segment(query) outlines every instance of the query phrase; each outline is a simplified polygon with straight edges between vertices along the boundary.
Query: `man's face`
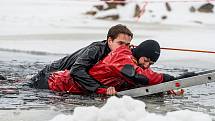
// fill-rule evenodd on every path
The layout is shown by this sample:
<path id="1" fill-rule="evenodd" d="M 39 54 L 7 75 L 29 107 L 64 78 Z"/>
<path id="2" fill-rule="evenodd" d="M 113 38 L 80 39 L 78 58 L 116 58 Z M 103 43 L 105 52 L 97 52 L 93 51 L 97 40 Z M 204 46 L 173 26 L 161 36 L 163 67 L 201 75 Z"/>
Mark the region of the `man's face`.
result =
<path id="1" fill-rule="evenodd" d="M 125 46 L 129 46 L 132 39 L 131 36 L 130 36 L 126 34 L 119 34 L 118 37 L 113 40 L 110 36 L 108 39 L 108 45 L 111 50 L 111 51 L 115 50 L 119 47 L 123 45 Z"/>
<path id="2" fill-rule="evenodd" d="M 144 57 L 140 57 L 138 61 L 138 65 L 143 68 L 146 69 L 150 67 L 150 65 L 154 64 L 155 63 L 151 61 L 150 58 Z"/>

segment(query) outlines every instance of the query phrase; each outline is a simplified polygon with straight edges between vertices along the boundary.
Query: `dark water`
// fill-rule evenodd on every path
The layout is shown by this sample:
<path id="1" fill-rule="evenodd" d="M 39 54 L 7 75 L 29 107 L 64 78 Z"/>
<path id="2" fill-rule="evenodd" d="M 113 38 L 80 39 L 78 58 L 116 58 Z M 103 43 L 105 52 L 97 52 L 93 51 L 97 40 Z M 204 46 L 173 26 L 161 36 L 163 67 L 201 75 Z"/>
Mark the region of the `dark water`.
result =
<path id="1" fill-rule="evenodd" d="M 0 115 L 1 121 L 18 121 L 16 120 L 28 121 L 33 119 L 33 121 L 44 121 L 52 119 L 56 115 L 61 113 L 70 114 L 72 113 L 74 108 L 80 106 L 90 106 L 94 105 L 99 107 L 103 105 L 108 97 L 93 95 L 84 96 L 63 94 L 59 93 L 55 93 L 48 90 L 38 90 L 26 87 L 20 86 L 24 83 L 41 69 L 43 68 L 45 64 L 52 63 L 50 62 L 64 56 L 65 55 L 47 54 L 27 53 L 0 51 L 0 74 L 7 78 L 6 80 L 0 80 Z M 148 112 L 151 112 L 165 114 L 166 112 L 184 109 L 203 112 L 215 117 L 215 83 L 210 84 L 197 86 L 185 89 L 186 93 L 182 96 L 160 95 L 161 94 L 138 98 L 136 99 L 142 100 L 146 103 Z M 189 67 L 182 67 L 162 65 L 157 65 L 152 69 L 159 71 L 169 73 L 175 75 L 189 71 L 193 71 L 197 72 L 207 70 L 207 69 Z"/>

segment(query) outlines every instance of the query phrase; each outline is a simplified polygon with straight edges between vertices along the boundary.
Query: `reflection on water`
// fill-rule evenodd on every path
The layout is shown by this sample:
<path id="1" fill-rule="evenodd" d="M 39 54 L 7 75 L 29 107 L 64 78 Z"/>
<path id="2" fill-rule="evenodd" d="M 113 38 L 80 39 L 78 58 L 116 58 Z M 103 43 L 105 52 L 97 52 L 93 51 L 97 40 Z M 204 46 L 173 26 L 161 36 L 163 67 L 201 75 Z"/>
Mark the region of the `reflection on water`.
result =
<path id="1" fill-rule="evenodd" d="M 90 106 L 94 105 L 99 107 L 103 106 L 106 101 L 107 97 L 95 95 L 80 96 L 78 95 L 71 95 L 59 93 L 54 93 L 47 90 L 38 90 L 26 87 L 20 86 L 23 84 L 33 75 L 39 70 L 43 68 L 45 64 L 50 63 L 50 61 L 60 58 L 60 55 L 35 55 L 19 53 L 19 54 L 12 52 L 1 52 L 0 71 L 0 75 L 6 76 L 7 80 L 0 80 L 0 113 L 1 121 L 5 121 L 7 120 L 14 121 L 18 119 L 26 121 L 35 117 L 40 117 L 34 119 L 37 121 L 48 120 L 60 113 L 71 114 L 74 108 L 80 106 Z M 214 82 L 206 85 L 201 85 L 184 89 L 186 90 L 184 96 L 179 96 L 163 95 L 159 94 L 155 95 L 137 98 L 138 99 L 143 101 L 146 103 L 146 107 L 149 112 L 164 114 L 167 112 L 176 110 L 187 109 L 195 111 L 199 111 L 215 116 L 215 93 Z M 197 72 L 202 71 L 207 69 L 188 67 L 182 67 L 162 65 L 156 65 L 153 69 L 159 72 L 163 72 L 168 73 L 175 75 L 189 71 L 193 71 Z"/>

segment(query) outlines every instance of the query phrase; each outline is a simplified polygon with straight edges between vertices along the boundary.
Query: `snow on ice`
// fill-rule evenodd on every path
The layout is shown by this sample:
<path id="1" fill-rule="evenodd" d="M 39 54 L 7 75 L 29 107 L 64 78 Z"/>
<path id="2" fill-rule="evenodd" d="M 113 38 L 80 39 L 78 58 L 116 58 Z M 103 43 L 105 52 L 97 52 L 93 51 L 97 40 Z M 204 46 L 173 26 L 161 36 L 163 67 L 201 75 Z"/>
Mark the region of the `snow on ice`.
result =
<path id="1" fill-rule="evenodd" d="M 123 98 L 118 98 L 113 96 L 108 99 L 106 104 L 103 107 L 99 108 L 93 106 L 89 107 L 79 107 L 75 108 L 73 115 L 66 115 L 62 114 L 58 115 L 51 120 L 52 121 L 212 121 L 212 119 L 209 115 L 199 112 L 195 112 L 187 110 L 183 110 L 179 111 L 169 112 L 165 115 L 156 114 L 147 112 L 145 109 L 146 106 L 144 102 L 138 100 L 132 99 L 133 98 L 126 96 L 121 97 Z"/>

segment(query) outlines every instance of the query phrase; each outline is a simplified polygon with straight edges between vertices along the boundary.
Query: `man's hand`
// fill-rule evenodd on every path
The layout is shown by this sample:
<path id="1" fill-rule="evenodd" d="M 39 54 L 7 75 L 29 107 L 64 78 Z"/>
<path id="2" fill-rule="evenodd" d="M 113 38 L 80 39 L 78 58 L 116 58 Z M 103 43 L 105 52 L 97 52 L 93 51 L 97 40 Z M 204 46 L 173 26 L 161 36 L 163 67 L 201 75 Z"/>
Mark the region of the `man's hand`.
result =
<path id="1" fill-rule="evenodd" d="M 114 95 L 118 92 L 115 90 L 115 87 L 108 87 L 106 93 L 106 95 Z"/>

